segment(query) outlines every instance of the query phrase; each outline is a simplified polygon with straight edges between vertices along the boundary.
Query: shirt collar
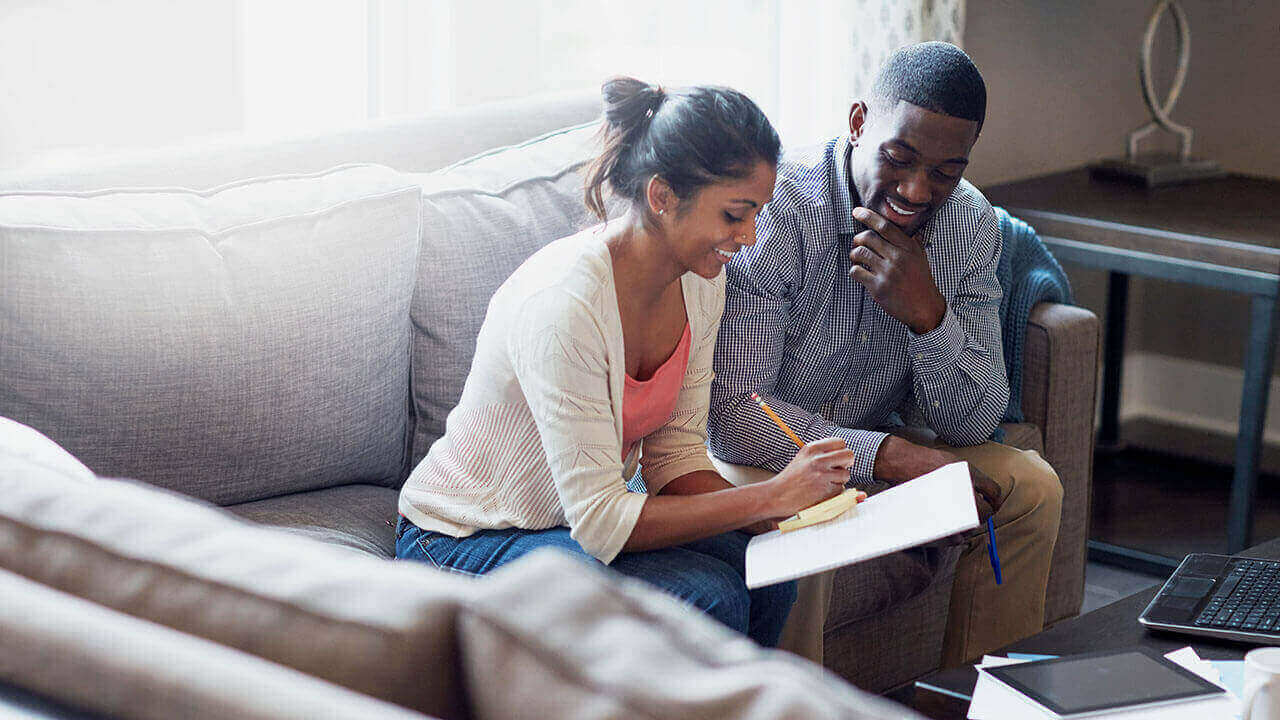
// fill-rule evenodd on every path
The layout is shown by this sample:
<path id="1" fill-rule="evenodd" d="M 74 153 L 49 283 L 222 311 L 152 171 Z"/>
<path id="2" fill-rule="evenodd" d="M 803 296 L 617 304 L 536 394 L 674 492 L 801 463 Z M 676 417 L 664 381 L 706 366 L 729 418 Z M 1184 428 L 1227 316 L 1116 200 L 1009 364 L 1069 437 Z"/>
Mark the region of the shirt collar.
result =
<path id="1" fill-rule="evenodd" d="M 851 149 L 849 138 L 847 134 L 836 139 L 832 157 L 833 169 L 832 167 L 831 193 L 834 200 L 834 212 L 838 233 L 844 235 L 856 234 L 866 228 L 855 220 L 852 215 L 852 210 L 860 200 L 854 198 L 855 191 L 850 184 L 848 165 Z"/>

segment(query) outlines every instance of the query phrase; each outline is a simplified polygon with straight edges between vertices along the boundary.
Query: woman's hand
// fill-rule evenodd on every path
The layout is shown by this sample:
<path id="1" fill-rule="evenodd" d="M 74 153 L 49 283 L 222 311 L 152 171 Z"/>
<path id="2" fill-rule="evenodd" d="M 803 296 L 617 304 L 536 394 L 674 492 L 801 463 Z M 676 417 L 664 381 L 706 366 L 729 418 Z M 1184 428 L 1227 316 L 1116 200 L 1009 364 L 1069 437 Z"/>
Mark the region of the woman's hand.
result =
<path id="1" fill-rule="evenodd" d="M 784 518 L 842 492 L 849 479 L 849 469 L 854 461 L 854 453 L 846 447 L 845 440 L 838 438 L 827 438 L 806 444 L 781 473 L 766 482 L 772 491 L 771 517 Z"/>

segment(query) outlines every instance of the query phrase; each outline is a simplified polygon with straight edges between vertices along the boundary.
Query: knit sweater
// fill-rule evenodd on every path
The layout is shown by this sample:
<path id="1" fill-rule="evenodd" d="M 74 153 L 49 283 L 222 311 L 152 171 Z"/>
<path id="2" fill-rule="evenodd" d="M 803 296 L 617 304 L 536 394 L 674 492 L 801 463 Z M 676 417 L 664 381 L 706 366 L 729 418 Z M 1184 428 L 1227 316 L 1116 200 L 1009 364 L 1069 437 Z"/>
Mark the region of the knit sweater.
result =
<path id="1" fill-rule="evenodd" d="M 481 529 L 570 527 L 572 537 L 589 553 L 608 564 L 630 537 L 647 495 L 627 491 L 626 483 L 638 465 L 650 493 L 655 493 L 672 480 L 698 470 L 714 471 L 705 448 L 713 353 L 724 302 L 724 275 L 710 281 L 688 272 L 680 280 L 693 343 L 676 405 L 668 421 L 622 458 L 622 406 L 625 372 L 623 336 L 610 254 L 598 226 L 551 243 L 524 262 L 494 294 L 477 338 L 476 353 L 459 402 L 447 418 L 445 432 L 407 479 L 399 499 L 399 512 L 421 528 L 463 538 Z"/>

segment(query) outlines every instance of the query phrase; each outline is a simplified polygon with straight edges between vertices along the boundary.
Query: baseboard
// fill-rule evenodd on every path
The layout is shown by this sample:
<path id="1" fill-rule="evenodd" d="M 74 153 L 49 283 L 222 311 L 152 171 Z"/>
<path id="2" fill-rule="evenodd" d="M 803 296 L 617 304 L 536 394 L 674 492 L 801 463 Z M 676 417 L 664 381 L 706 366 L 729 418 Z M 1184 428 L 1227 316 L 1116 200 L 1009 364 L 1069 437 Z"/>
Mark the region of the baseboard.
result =
<path id="1" fill-rule="evenodd" d="M 1243 371 L 1236 368 L 1148 353 L 1132 353 L 1125 356 L 1120 415 L 1122 441 L 1134 446 L 1231 465 L 1234 461 L 1237 426 L 1241 403 Z M 1273 378 L 1270 389 L 1261 465 L 1263 472 L 1280 473 L 1280 382 Z"/>

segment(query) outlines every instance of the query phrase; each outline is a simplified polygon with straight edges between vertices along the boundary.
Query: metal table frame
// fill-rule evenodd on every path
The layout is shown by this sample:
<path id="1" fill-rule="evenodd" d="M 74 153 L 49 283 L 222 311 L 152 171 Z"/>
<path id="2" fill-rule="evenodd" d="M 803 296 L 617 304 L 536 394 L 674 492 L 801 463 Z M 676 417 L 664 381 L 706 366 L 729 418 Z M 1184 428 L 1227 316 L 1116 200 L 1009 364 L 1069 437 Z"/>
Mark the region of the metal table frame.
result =
<path id="1" fill-rule="evenodd" d="M 1273 365 L 1276 329 L 1280 321 L 1280 304 L 1277 299 L 1280 275 L 1048 236 L 1041 238 L 1059 260 L 1108 271 L 1109 277 L 1103 364 L 1102 413 L 1099 441 L 1104 444 L 1115 443 L 1118 438 L 1118 411 L 1121 386 L 1129 275 L 1137 275 L 1226 290 L 1251 295 L 1249 332 L 1245 354 L 1242 400 L 1227 521 L 1227 552 L 1233 554 L 1248 546 L 1253 527 L 1253 510 L 1270 380 Z M 1172 572 L 1180 560 L 1089 540 L 1089 558 L 1145 571 Z"/>

